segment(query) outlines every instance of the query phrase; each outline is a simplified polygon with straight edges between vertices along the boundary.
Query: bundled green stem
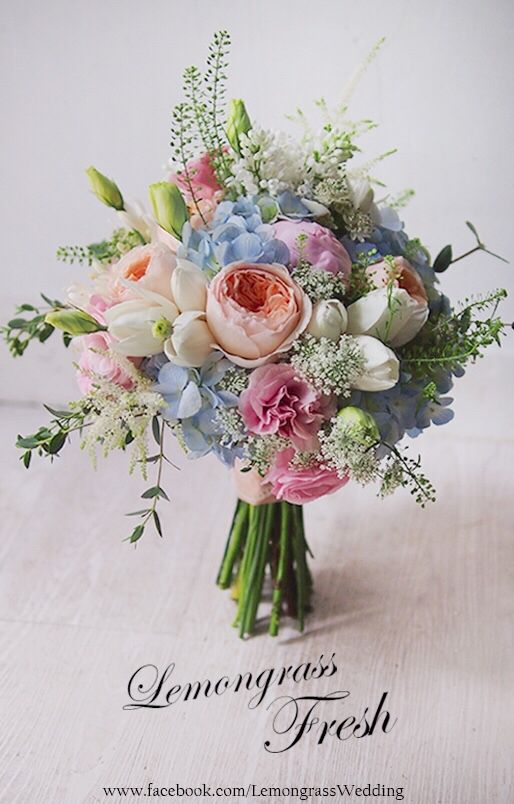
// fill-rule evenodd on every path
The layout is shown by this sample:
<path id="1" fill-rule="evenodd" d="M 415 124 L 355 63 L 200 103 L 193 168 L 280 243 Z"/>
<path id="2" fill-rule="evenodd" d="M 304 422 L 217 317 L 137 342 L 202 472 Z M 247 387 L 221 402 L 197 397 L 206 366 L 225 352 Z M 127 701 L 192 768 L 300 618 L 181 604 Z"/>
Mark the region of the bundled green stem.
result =
<path id="1" fill-rule="evenodd" d="M 231 588 L 233 597 L 237 602 L 237 611 L 234 626 L 238 628 L 241 637 L 250 636 L 254 631 L 259 607 L 265 598 L 263 591 L 267 573 L 271 580 L 272 588 L 268 630 L 271 636 L 278 635 L 281 616 L 285 612 L 298 620 L 299 630 L 303 631 L 306 612 L 310 610 L 312 580 L 307 561 L 308 546 L 305 539 L 302 507 L 285 502 L 279 502 L 255 506 L 239 500 L 237 504 L 225 550 L 216 582 L 223 589 Z"/>

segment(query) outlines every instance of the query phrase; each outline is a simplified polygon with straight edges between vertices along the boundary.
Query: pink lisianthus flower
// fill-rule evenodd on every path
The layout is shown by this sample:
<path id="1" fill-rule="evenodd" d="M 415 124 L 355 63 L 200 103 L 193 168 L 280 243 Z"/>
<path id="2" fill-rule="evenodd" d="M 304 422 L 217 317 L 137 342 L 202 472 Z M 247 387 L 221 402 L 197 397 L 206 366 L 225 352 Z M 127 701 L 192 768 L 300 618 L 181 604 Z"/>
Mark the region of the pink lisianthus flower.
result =
<path id="1" fill-rule="evenodd" d="M 245 423 L 250 432 L 260 435 L 275 434 L 291 439 L 297 448 L 304 451 L 311 451 L 318 447 L 317 433 L 323 420 L 335 415 L 335 401 L 330 397 L 320 395 L 304 380 L 298 377 L 293 367 L 284 363 L 267 365 L 257 368 L 251 375 L 249 385 L 240 397 L 239 408 Z"/>
<path id="2" fill-rule="evenodd" d="M 81 353 L 78 361 L 77 382 L 82 394 L 89 394 L 94 385 L 95 377 L 100 378 L 126 389 L 132 389 L 134 382 L 128 373 L 107 353 L 113 341 L 107 332 L 101 331 L 81 336 L 73 341 L 79 346 Z"/>
<path id="3" fill-rule="evenodd" d="M 269 486 L 276 499 L 300 505 L 313 501 L 321 497 L 334 492 L 343 487 L 348 481 L 348 475 L 342 478 L 333 470 L 316 463 L 305 467 L 292 465 L 291 462 L 296 452 L 291 448 L 280 451 L 276 456 L 273 465 L 268 471 L 264 479 Z"/>
<path id="4" fill-rule="evenodd" d="M 335 274 L 342 273 L 345 280 L 348 280 L 351 272 L 351 258 L 346 250 L 331 230 L 315 222 L 303 221 L 288 221 L 279 221 L 273 224 L 274 235 L 288 246 L 291 257 L 290 267 L 296 267 L 301 251 L 306 260 L 316 269 L 326 271 Z M 305 235 L 305 240 L 300 248 L 299 235 Z"/>
<path id="5" fill-rule="evenodd" d="M 210 157 L 209 153 L 204 153 L 203 155 L 195 159 L 190 160 L 187 164 L 187 175 L 182 171 L 172 174 L 169 178 L 170 182 L 176 184 L 184 195 L 188 203 L 193 200 L 191 190 L 191 188 L 197 201 L 206 201 L 212 200 L 217 193 L 222 190 L 215 173 Z"/>

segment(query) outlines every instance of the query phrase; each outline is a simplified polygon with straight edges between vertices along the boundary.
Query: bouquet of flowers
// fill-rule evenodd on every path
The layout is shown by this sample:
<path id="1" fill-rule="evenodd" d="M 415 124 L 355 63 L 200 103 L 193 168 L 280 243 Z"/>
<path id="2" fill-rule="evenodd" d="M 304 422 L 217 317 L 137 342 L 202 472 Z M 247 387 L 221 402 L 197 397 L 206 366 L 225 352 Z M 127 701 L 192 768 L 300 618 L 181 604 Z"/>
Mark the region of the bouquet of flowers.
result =
<path id="1" fill-rule="evenodd" d="M 144 492 L 128 541 L 136 544 L 150 524 L 162 535 L 158 505 L 168 499 L 162 481 L 167 437 L 173 435 L 189 459 L 212 453 L 233 470 L 238 500 L 217 579 L 220 588 L 231 589 L 237 608 L 235 623 L 242 637 L 253 633 L 260 604 L 267 604 L 269 633 L 276 636 L 283 612 L 298 619 L 300 630 L 311 604 L 312 587 L 302 505 L 354 483 L 377 483 L 380 496 L 406 487 L 421 506 L 434 499 L 433 487 L 402 443 L 432 425 L 451 421 L 451 385 L 489 344 L 498 343 L 505 325 L 495 314 L 503 289 L 453 307 L 439 288 L 438 275 L 458 260 L 485 248 L 474 226 L 468 223 L 477 245 L 456 258 L 448 245 L 432 260 L 421 240 L 407 236 L 399 214 L 410 193 L 391 198 L 372 174 L 382 157 L 360 164 L 358 140 L 374 124 L 348 119 L 346 102 L 332 112 L 321 100 L 322 129 L 312 129 L 302 111 L 295 116 L 303 130 L 297 140 L 254 123 L 241 99 L 225 105 L 228 33 L 221 31 L 210 45 L 205 73 L 192 66 L 184 72 L 185 100 L 173 109 L 171 166 L 165 179 L 149 187 L 150 212 L 126 199 L 117 184 L 92 167 L 86 170 L 94 195 L 115 212 L 119 223 L 110 238 L 89 245 L 58 248 L 58 259 L 90 266 L 90 284 L 73 283 L 63 303 L 43 296 L 44 308 L 23 303 L 3 330 L 12 355 L 22 355 L 31 340 L 45 341 L 60 329 L 67 347 L 72 342 L 81 397 L 63 410 L 48 409 L 52 419 L 34 434 L 17 438 L 27 468 L 33 454 L 55 458 L 75 432 L 92 458 L 118 448 L 130 454 L 129 471 L 139 466 L 144 476 L 155 471 L 156 478 Z"/>

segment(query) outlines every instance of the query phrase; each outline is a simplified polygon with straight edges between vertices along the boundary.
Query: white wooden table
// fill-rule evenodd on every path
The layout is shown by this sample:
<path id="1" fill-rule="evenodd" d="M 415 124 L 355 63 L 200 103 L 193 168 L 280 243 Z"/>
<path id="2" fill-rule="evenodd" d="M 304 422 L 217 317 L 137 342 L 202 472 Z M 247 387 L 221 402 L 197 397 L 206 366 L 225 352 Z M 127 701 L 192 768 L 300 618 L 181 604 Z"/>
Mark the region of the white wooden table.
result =
<path id="1" fill-rule="evenodd" d="M 15 433 L 30 431 L 46 417 L 41 409 L 8 405 L 2 407 L 0 654 L 0 800 L 9 804 L 104 802 L 147 800 L 131 796 L 106 798 L 102 787 L 158 785 L 286 786 L 377 785 L 403 787 L 407 804 L 489 804 L 514 801 L 508 769 L 512 751 L 512 645 L 513 489 L 512 358 L 501 352 L 478 366 L 456 387 L 456 422 L 430 431 L 411 446 L 422 451 L 425 469 L 439 490 L 438 504 L 423 512 L 403 493 L 380 503 L 371 489 L 349 488 L 306 509 L 306 520 L 315 558 L 316 608 L 302 639 L 292 627 L 284 627 L 278 639 L 260 637 L 242 642 L 230 627 L 234 604 L 212 584 L 232 511 L 233 495 L 229 476 L 210 458 L 168 473 L 172 502 L 162 514 L 166 532 L 162 541 L 150 534 L 135 549 L 121 541 L 130 523 L 122 514 L 137 507 L 138 479 L 126 479 L 124 461 L 116 456 L 93 473 L 84 454 L 74 449 L 54 464 L 38 462 L 26 473 L 12 445 Z M 271 714 L 264 705 L 249 711 L 246 691 L 181 702 L 166 709 L 126 711 L 128 679 L 137 667 L 151 662 L 162 669 L 174 661 L 176 682 L 211 679 L 319 659 L 336 652 L 337 674 L 331 678 L 283 685 L 287 694 L 326 694 L 334 690 L 350 690 L 352 704 L 318 711 L 338 718 L 377 703 L 383 691 L 388 691 L 388 708 L 398 721 L 390 733 L 344 742 L 333 738 L 318 746 L 313 732 L 284 754 L 266 752 L 264 739 L 280 740 L 271 730 Z M 319 798 L 309 795 L 307 801 L 394 801 L 390 798 Z M 272 795 L 254 801 L 299 801 Z M 268 692 L 266 704 L 280 694 Z"/>

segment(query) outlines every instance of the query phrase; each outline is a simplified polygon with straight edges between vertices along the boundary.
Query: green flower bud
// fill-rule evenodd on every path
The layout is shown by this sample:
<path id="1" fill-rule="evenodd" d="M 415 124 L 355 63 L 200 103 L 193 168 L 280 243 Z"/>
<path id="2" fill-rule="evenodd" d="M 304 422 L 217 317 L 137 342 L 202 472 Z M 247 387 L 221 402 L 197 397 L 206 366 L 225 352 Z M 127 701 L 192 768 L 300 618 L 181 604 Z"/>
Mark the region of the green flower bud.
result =
<path id="1" fill-rule="evenodd" d="M 73 336 L 105 330 L 106 328 L 87 313 L 81 310 L 73 309 L 59 309 L 48 313 L 45 318 L 45 322 L 56 328 L 61 330 Z"/>
<path id="2" fill-rule="evenodd" d="M 373 417 L 367 412 L 353 406 L 349 406 L 341 409 L 337 414 L 337 418 L 353 430 L 357 441 L 364 442 L 377 442 L 380 438 L 380 434 L 376 423 Z"/>
<path id="3" fill-rule="evenodd" d="M 230 111 L 227 122 L 226 129 L 227 138 L 230 144 L 235 151 L 240 155 L 240 139 L 241 135 L 246 134 L 252 127 L 251 121 L 246 110 L 244 102 L 240 99 L 232 99 L 230 107 Z"/>
<path id="4" fill-rule="evenodd" d="M 120 211 L 124 209 L 124 201 L 121 193 L 115 182 L 108 178 L 91 166 L 86 171 L 92 191 L 101 202 L 108 206 Z"/>
<path id="5" fill-rule="evenodd" d="M 165 181 L 150 185 L 149 190 L 150 200 L 155 218 L 161 227 L 167 232 L 180 239 L 183 226 L 188 219 L 188 211 L 183 197 L 178 187 L 171 183 Z"/>
<path id="6" fill-rule="evenodd" d="M 154 322 L 152 328 L 152 335 L 155 339 L 164 341 L 170 336 L 173 330 L 173 326 L 169 320 L 163 317 Z"/>

